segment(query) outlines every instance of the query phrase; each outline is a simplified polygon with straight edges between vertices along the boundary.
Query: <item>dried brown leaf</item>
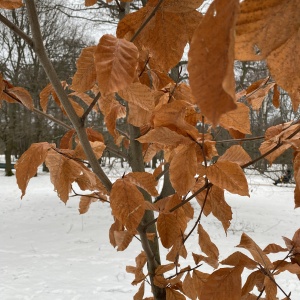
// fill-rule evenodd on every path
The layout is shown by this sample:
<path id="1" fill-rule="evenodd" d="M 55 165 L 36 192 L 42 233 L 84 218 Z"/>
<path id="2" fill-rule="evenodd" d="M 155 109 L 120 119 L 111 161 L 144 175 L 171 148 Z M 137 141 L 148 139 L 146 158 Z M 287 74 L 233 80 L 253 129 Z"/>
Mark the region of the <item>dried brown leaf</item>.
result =
<path id="1" fill-rule="evenodd" d="M 87 7 L 92 6 L 97 3 L 97 0 L 85 0 L 85 6 Z"/>
<path id="2" fill-rule="evenodd" d="M 135 230 L 139 224 L 144 214 L 145 209 L 144 204 L 144 200 L 143 196 L 136 186 L 127 180 L 119 179 L 113 184 L 110 196 L 110 203 L 112 210 L 113 215 L 121 221 L 125 225 L 128 230 Z"/>
<path id="3" fill-rule="evenodd" d="M 277 287 L 275 281 L 274 283 L 274 279 L 272 280 L 267 276 L 265 276 L 264 283 L 265 286 L 266 300 L 277 300 L 278 298 L 276 297 L 277 293 Z"/>
<path id="4" fill-rule="evenodd" d="M 19 8 L 23 6 L 22 0 L 1 0 L 0 3 L 0 8 L 3 9 L 14 9 Z"/>
<path id="5" fill-rule="evenodd" d="M 194 28 L 194 24 L 199 22 L 201 15 L 193 8 L 203 1 L 197 1 L 196 5 L 191 4 L 191 1 L 173 1 L 172 4 L 167 0 L 159 8 L 143 30 L 143 34 L 138 35 L 134 42 L 138 45 L 142 45 L 147 49 L 151 49 L 151 56 L 150 65 L 155 66 L 163 71 L 167 71 L 176 65 L 181 59 L 184 49 L 192 34 Z M 141 26 L 154 9 L 157 4 L 157 1 L 148 1 L 146 6 L 140 9 L 136 12 L 128 15 L 119 22 L 117 30 L 117 36 L 120 38 L 127 36 L 131 37 Z"/>
<path id="6" fill-rule="evenodd" d="M 218 300 L 222 299 L 239 300 L 241 299 L 241 291 L 242 293 L 241 284 L 241 274 L 244 268 L 240 267 L 236 267 L 232 268 L 225 268 L 219 269 L 212 273 L 207 279 L 203 286 L 200 298 L 202 300 Z"/>
<path id="7" fill-rule="evenodd" d="M 232 193 L 241 195 L 242 196 L 249 196 L 248 186 L 247 181 L 245 175 L 243 171 L 239 165 L 235 163 L 227 161 L 218 161 L 213 165 L 209 166 L 207 169 L 207 177 L 212 183 L 221 188 L 227 190 Z"/>
<path id="8" fill-rule="evenodd" d="M 21 199 L 25 195 L 26 189 L 30 179 L 36 175 L 39 164 L 40 166 L 44 162 L 49 150 L 50 149 L 55 147 L 55 144 L 50 144 L 46 142 L 40 143 L 35 143 L 30 146 L 28 150 L 24 152 L 15 165 L 17 183 L 19 187 L 22 192 Z"/>
<path id="9" fill-rule="evenodd" d="M 169 248 L 173 246 L 173 245 L 181 234 L 180 228 L 179 228 L 177 220 L 175 213 L 167 213 L 161 212 L 158 217 L 157 224 L 157 228 L 161 241 L 162 245 L 166 248 Z"/>
<path id="10" fill-rule="evenodd" d="M 116 243 L 117 249 L 117 251 L 123 251 L 128 247 L 131 242 L 133 238 L 133 234 L 130 232 L 126 230 L 124 231 L 114 231 L 114 238 Z"/>
<path id="11" fill-rule="evenodd" d="M 146 191 L 151 195 L 154 196 L 158 196 L 159 194 L 156 189 L 157 183 L 154 176 L 152 174 L 145 172 L 130 172 L 132 173 L 128 173 L 125 177 L 126 178 L 132 183 L 140 187 Z"/>
<path id="12" fill-rule="evenodd" d="M 71 190 L 71 184 L 78 179 L 85 170 L 85 166 L 79 162 L 75 161 L 64 155 L 53 150 L 50 150 L 47 155 L 45 161 L 46 165 L 49 169 L 50 173 L 50 179 L 53 185 L 55 190 L 62 201 L 66 203 L 69 198 L 69 194 Z"/>
<path id="13" fill-rule="evenodd" d="M 138 82 L 135 82 L 130 85 L 126 88 L 118 92 L 118 93 L 123 99 L 132 104 L 134 104 L 147 111 L 151 111 L 153 110 L 155 105 L 155 101 L 154 94 L 151 89 L 144 85 Z"/>
<path id="14" fill-rule="evenodd" d="M 209 8 L 201 22 L 195 31 L 191 44 L 189 55 L 189 62 L 188 67 L 190 84 L 192 89 L 193 94 L 202 113 L 206 117 L 215 125 L 219 122 L 220 116 L 236 108 L 235 99 L 235 84 L 233 71 L 234 55 L 234 28 L 239 7 L 239 0 L 216 0 Z M 218 36 L 212 40 L 212 36 Z"/>
<path id="15" fill-rule="evenodd" d="M 84 195 L 86 196 L 81 196 L 79 204 L 79 213 L 82 214 L 86 213 L 89 209 L 91 203 L 94 202 L 98 201 L 98 199 L 94 197 L 92 196 L 94 195 Z"/>
<path id="16" fill-rule="evenodd" d="M 200 298 L 201 292 L 204 285 L 204 284 L 209 276 L 209 274 L 204 273 L 197 270 L 193 270 L 193 276 L 192 276 L 194 283 L 195 288 L 198 298 L 199 300 Z"/>
<path id="17" fill-rule="evenodd" d="M 145 282 L 142 282 L 142 283 L 139 288 L 136 294 L 134 295 L 133 300 L 143 300 L 145 289 Z"/>
<path id="18" fill-rule="evenodd" d="M 236 59 L 241 60 L 259 60 L 266 59 L 271 73 L 276 82 L 289 93 L 292 99 L 294 111 L 300 102 L 299 88 L 300 82 L 297 76 L 299 73 L 299 54 L 298 31 L 300 25 L 298 21 L 299 1 L 293 0 L 287 2 L 283 2 L 279 0 L 264 0 L 259 2 L 248 0 L 241 2 L 241 11 L 238 19 L 236 31 L 236 48 L 235 46 Z M 284 16 L 280 13 L 284 10 Z M 297 80 L 291 80 L 291 78 L 297 78 Z"/>
<path id="19" fill-rule="evenodd" d="M 144 143 L 156 143 L 161 145 L 172 146 L 176 146 L 179 144 L 184 144 L 191 143 L 190 139 L 179 134 L 174 131 L 173 131 L 166 127 L 159 127 L 151 130 L 146 134 L 137 139 L 139 142 Z"/>
<path id="20" fill-rule="evenodd" d="M 282 248 L 281 246 L 274 243 L 270 244 L 262 251 L 266 254 L 272 253 L 285 252 L 289 249 L 285 248 Z"/>
<path id="21" fill-rule="evenodd" d="M 220 118 L 219 122 L 221 126 L 228 130 L 235 130 L 245 134 L 251 134 L 250 126 L 249 113 L 250 111 L 248 107 L 243 103 L 235 103 L 237 104 L 237 108 L 222 115 Z"/>
<path id="22" fill-rule="evenodd" d="M 188 297 L 193 300 L 196 300 L 197 296 L 197 292 L 195 286 L 195 282 L 188 271 L 187 273 L 184 280 L 183 281 L 182 286 L 184 294 Z"/>
<path id="23" fill-rule="evenodd" d="M 257 262 L 254 261 L 244 254 L 238 251 L 236 252 L 235 252 L 228 257 L 219 263 L 226 265 L 236 266 L 240 266 L 245 267 L 249 269 L 255 269 L 257 266 Z"/>
<path id="24" fill-rule="evenodd" d="M 99 159 L 101 158 L 106 146 L 104 143 L 97 141 L 93 142 L 90 142 L 91 147 L 97 159 Z M 87 160 L 87 158 L 81 143 L 78 143 L 75 149 L 74 155 L 75 157 L 80 159 Z"/>
<path id="25" fill-rule="evenodd" d="M 72 149 L 73 137 L 76 132 L 75 129 L 70 129 L 72 130 L 67 131 L 61 139 L 59 147 L 61 148 L 59 149 Z"/>
<path id="26" fill-rule="evenodd" d="M 199 242 L 200 247 L 202 251 L 203 252 L 209 257 L 214 258 L 212 259 L 218 260 L 219 255 L 219 251 L 215 244 L 211 241 L 210 237 L 206 231 L 204 229 L 201 224 L 198 224 L 198 228 Z"/>
<path id="27" fill-rule="evenodd" d="M 247 279 L 242 289 L 242 294 L 243 296 L 248 295 L 248 293 L 252 291 L 255 286 L 257 287 L 260 292 L 264 286 L 264 274 L 259 270 L 256 271 L 252 272 L 247 278 Z"/>
<path id="28" fill-rule="evenodd" d="M 264 267 L 269 270 L 273 268 L 273 265 L 267 256 L 262 250 L 247 234 L 243 233 L 241 237 L 240 244 L 235 247 L 237 247 L 244 248 L 250 252 L 255 261 L 256 261 L 262 265 Z"/>
<path id="29" fill-rule="evenodd" d="M 133 82 L 136 75 L 136 71 L 138 62 L 138 50 L 134 44 L 123 39 L 118 39 L 111 35 L 106 34 L 102 36 L 96 49 L 95 54 L 95 58 L 97 78 L 98 83 L 101 94 L 105 96 L 106 95 L 124 89 Z"/>
<path id="30" fill-rule="evenodd" d="M 13 87 L 9 89 L 6 92 L 13 96 L 23 105 L 30 110 L 33 110 L 34 106 L 33 104 L 33 100 L 29 92 L 25 89 L 21 87 Z"/>
<path id="31" fill-rule="evenodd" d="M 273 93 L 273 97 L 272 102 L 275 108 L 279 108 L 280 106 L 280 93 L 279 88 L 277 84 L 274 85 Z"/>
<path id="32" fill-rule="evenodd" d="M 242 146 L 238 145 L 234 145 L 227 149 L 223 155 L 219 157 L 218 161 L 230 161 L 236 163 L 241 166 L 251 161 L 251 158 L 248 153 L 244 150 Z"/>
<path id="33" fill-rule="evenodd" d="M 179 145 L 174 151 L 174 155 L 171 161 L 169 170 L 170 176 L 170 180 L 174 188 L 179 195 L 184 195 L 188 193 L 192 189 L 195 184 L 195 177 L 197 170 L 196 143 L 191 145 Z"/>
<path id="34" fill-rule="evenodd" d="M 181 293 L 171 288 L 167 287 L 166 290 L 166 299 L 169 300 L 186 300 L 186 297 Z"/>
<path id="35" fill-rule="evenodd" d="M 96 49 L 96 46 L 91 46 L 83 49 L 76 63 L 77 70 L 73 78 L 71 88 L 76 91 L 79 92 L 85 92 L 89 90 L 93 87 L 96 82 L 96 74 L 94 54 Z"/>

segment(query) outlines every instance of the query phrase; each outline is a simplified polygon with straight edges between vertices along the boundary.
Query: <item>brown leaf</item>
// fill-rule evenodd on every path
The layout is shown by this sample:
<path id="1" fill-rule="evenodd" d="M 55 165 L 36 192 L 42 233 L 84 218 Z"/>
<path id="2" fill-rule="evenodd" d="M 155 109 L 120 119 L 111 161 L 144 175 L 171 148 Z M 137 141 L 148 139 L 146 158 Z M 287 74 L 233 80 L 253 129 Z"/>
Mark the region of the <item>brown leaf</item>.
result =
<path id="1" fill-rule="evenodd" d="M 248 153 L 244 150 L 242 146 L 238 145 L 234 145 L 227 149 L 223 155 L 219 157 L 218 161 L 230 161 L 236 163 L 241 166 L 251 161 L 251 158 Z"/>
<path id="2" fill-rule="evenodd" d="M 123 89 L 132 83 L 136 75 L 136 71 L 138 62 L 138 50 L 134 44 L 123 39 L 118 39 L 111 35 L 106 34 L 102 36 L 96 49 L 95 54 L 95 58 L 97 78 L 98 83 L 101 94 L 106 95 Z"/>
<path id="3" fill-rule="evenodd" d="M 145 288 L 145 282 L 142 282 L 142 283 L 139 288 L 136 294 L 134 295 L 133 300 L 143 300 Z"/>
<path id="4" fill-rule="evenodd" d="M 262 266 L 269 270 L 273 268 L 273 265 L 267 256 L 261 249 L 247 234 L 243 233 L 241 239 L 240 244 L 235 247 L 246 248 L 251 254 L 253 256 L 254 260 L 261 264 Z"/>
<path id="5" fill-rule="evenodd" d="M 91 147 L 97 159 L 100 159 L 106 147 L 106 146 L 104 143 L 97 141 L 93 142 L 90 142 Z M 85 160 L 87 160 L 87 158 L 82 146 L 80 142 L 76 147 L 75 150 L 74 156 L 77 158 Z"/>
<path id="6" fill-rule="evenodd" d="M 144 200 L 143 196 L 136 186 L 127 180 L 119 179 L 113 184 L 110 196 L 110 203 L 112 210 L 113 215 L 121 221 L 125 225 L 128 230 L 135 230 L 139 224 L 144 214 L 145 209 L 144 206 Z"/>
<path id="7" fill-rule="evenodd" d="M 230 223 L 232 219 L 232 210 L 225 200 L 224 194 L 224 190 L 216 186 L 214 186 L 210 189 L 209 193 L 208 200 L 210 204 L 211 210 L 214 216 L 222 223 L 225 233 L 226 233 L 230 225 Z"/>
<path id="8" fill-rule="evenodd" d="M 137 127 L 141 127 L 150 124 L 151 120 L 152 114 L 150 111 L 146 110 L 135 104 L 129 103 L 128 104 L 128 114 L 127 119 L 128 123 L 129 123 Z"/>
<path id="9" fill-rule="evenodd" d="M 261 88 L 256 91 L 250 96 L 247 99 L 248 103 L 252 105 L 253 110 L 259 110 L 264 100 L 272 88 L 274 87 L 275 83 L 270 83 L 265 86 L 266 87 Z"/>
<path id="10" fill-rule="evenodd" d="M 244 268 L 240 267 L 235 267 L 233 268 L 225 268 L 219 269 L 212 273 L 207 279 L 203 286 L 200 299 L 203 300 L 218 300 L 222 299 L 239 300 L 241 299 L 241 274 Z"/>
<path id="11" fill-rule="evenodd" d="M 126 178 L 132 183 L 140 187 L 146 191 L 151 195 L 154 196 L 158 196 L 159 194 L 156 189 L 157 183 L 154 176 L 152 174 L 145 172 L 130 172 L 132 173 L 128 173 L 125 177 Z"/>
<path id="12" fill-rule="evenodd" d="M 176 65 L 181 59 L 185 46 L 189 40 L 195 23 L 201 18 L 201 14 L 196 11 L 194 7 L 199 6 L 202 1 L 189 1 L 185 0 L 169 2 L 171 0 L 168 0 L 159 7 L 155 14 L 147 24 L 143 30 L 143 34 L 138 35 L 134 42 L 138 45 L 142 45 L 146 48 L 151 50 L 151 56 L 150 65 L 157 66 L 152 69 L 157 69 L 158 67 L 163 71 L 167 71 Z M 135 32 L 139 29 L 154 9 L 157 4 L 157 1 L 148 1 L 146 6 L 133 13 L 129 14 L 119 22 L 117 30 L 117 36 L 120 38 L 127 36 L 132 37 Z M 197 3 L 195 5 L 190 3 Z"/>
<path id="13" fill-rule="evenodd" d="M 21 87 L 13 87 L 7 90 L 7 92 L 11 95 L 12 95 L 23 105 L 30 110 L 33 110 L 34 106 L 33 105 L 33 100 L 29 92 L 25 89 Z"/>
<path id="14" fill-rule="evenodd" d="M 265 276 L 264 283 L 265 286 L 266 300 L 277 300 L 278 298 L 276 297 L 277 293 L 277 287 L 275 282 L 271 280 L 268 276 Z"/>
<path id="15" fill-rule="evenodd" d="M 78 162 L 71 159 L 53 150 L 48 152 L 45 161 L 46 165 L 49 169 L 50 173 L 50 179 L 53 185 L 55 190 L 62 201 L 66 203 L 69 198 L 69 194 L 71 190 L 71 185 L 76 179 L 80 177 L 80 176 L 84 170 L 85 166 Z"/>
<path id="16" fill-rule="evenodd" d="M 237 266 L 245 267 L 249 269 L 255 269 L 257 266 L 257 262 L 254 261 L 244 254 L 238 251 L 236 252 L 235 252 L 228 257 L 219 263 L 226 265 Z"/>
<path id="17" fill-rule="evenodd" d="M 157 275 L 161 275 L 169 271 L 174 269 L 175 265 L 174 263 L 170 263 L 165 265 L 160 265 L 156 268 L 155 273 Z"/>
<path id="18" fill-rule="evenodd" d="M 218 161 L 213 165 L 209 166 L 207 169 L 207 177 L 212 183 L 221 188 L 227 190 L 232 193 L 241 195 L 242 196 L 249 196 L 248 186 L 247 181 L 245 175 L 243 171 L 239 165 L 235 163 L 227 161 Z"/>
<path id="19" fill-rule="evenodd" d="M 250 97 L 251 97 L 251 95 L 262 87 L 266 85 L 268 82 L 270 78 L 269 77 L 265 77 L 265 78 L 260 79 L 251 84 L 246 90 L 246 94 Z"/>
<path id="20" fill-rule="evenodd" d="M 186 300 L 186 297 L 184 295 L 177 291 L 171 288 L 167 287 L 166 290 L 166 299 L 169 300 Z"/>
<path id="21" fill-rule="evenodd" d="M 271 73 L 276 82 L 289 93 L 292 99 L 294 111 L 296 110 L 300 101 L 299 88 L 300 83 L 297 76 L 299 73 L 299 54 L 298 31 L 300 26 L 298 20 L 299 2 L 296 0 L 285 2 L 278 0 L 264 0 L 259 2 L 248 0 L 241 2 L 241 10 L 237 24 L 236 33 L 236 44 L 235 51 L 237 60 L 259 60 L 266 59 Z M 284 10 L 284 18 L 280 12 Z M 297 78 L 296 80 L 289 80 L 292 78 Z"/>
<path id="22" fill-rule="evenodd" d="M 87 7 L 92 6 L 97 3 L 97 0 L 85 0 L 85 6 Z"/>
<path id="23" fill-rule="evenodd" d="M 219 255 L 219 251 L 215 244 L 211 241 L 210 237 L 206 231 L 203 228 L 201 224 L 198 224 L 198 228 L 199 242 L 200 247 L 202 251 L 203 252 L 209 257 L 214 258 L 212 259 L 218 260 Z"/>
<path id="24" fill-rule="evenodd" d="M 219 121 L 220 125 L 226 129 L 230 130 L 231 129 L 238 131 L 245 134 L 251 134 L 250 125 L 249 114 L 250 110 L 249 109 L 245 104 L 241 103 L 235 103 L 237 104 L 237 108 L 231 111 L 226 113 L 221 116 Z"/>
<path id="25" fill-rule="evenodd" d="M 116 243 L 117 249 L 117 251 L 123 251 L 128 247 L 131 242 L 133 238 L 133 234 L 130 232 L 126 230 L 124 231 L 114 231 L 114 238 Z"/>
<path id="26" fill-rule="evenodd" d="M 96 49 L 96 46 L 91 46 L 83 49 L 76 63 L 77 70 L 73 78 L 71 88 L 76 91 L 79 92 L 85 92 L 89 90 L 93 87 L 96 82 L 96 74 L 94 54 Z"/>
<path id="27" fill-rule="evenodd" d="M 173 130 L 191 137 L 195 140 L 199 137 L 199 133 L 195 126 L 188 123 L 186 119 L 190 113 L 190 109 L 191 110 L 195 111 L 195 109 L 189 102 L 181 100 L 177 100 L 172 102 L 161 105 L 157 105 L 154 113 L 153 120 L 154 127 L 167 127 Z"/>
<path id="28" fill-rule="evenodd" d="M 87 128 L 86 129 L 86 133 L 90 142 L 93 142 L 98 141 L 104 143 L 105 141 L 103 135 L 99 132 L 89 127 Z"/>
<path id="29" fill-rule="evenodd" d="M 295 263 L 288 262 L 284 261 L 277 261 L 273 263 L 274 265 L 278 266 L 276 270 L 276 272 L 274 272 L 274 275 L 277 275 L 281 273 L 282 272 L 287 271 L 293 274 L 300 274 L 300 268 L 299 264 Z"/>
<path id="30" fill-rule="evenodd" d="M 272 102 L 275 108 L 279 108 L 280 106 L 280 101 L 279 103 L 280 97 L 280 93 L 279 88 L 277 84 L 274 85 L 273 93 L 273 97 Z"/>
<path id="31" fill-rule="evenodd" d="M 173 151 L 175 152 L 170 164 L 169 173 L 170 171 L 170 180 L 174 188 L 179 195 L 184 195 L 188 193 L 192 188 L 195 184 L 195 177 L 197 170 L 196 143 L 192 145 L 180 145 Z"/>
<path id="32" fill-rule="evenodd" d="M 157 224 L 157 228 L 161 241 L 162 245 L 166 248 L 170 248 L 181 234 L 180 228 L 179 227 L 177 221 L 176 215 L 173 213 L 167 213 L 161 212 L 158 217 Z"/>
<path id="33" fill-rule="evenodd" d="M 194 284 L 198 298 L 199 300 L 200 298 L 201 292 L 203 287 L 209 276 L 209 274 L 204 273 L 197 270 L 193 270 L 193 277 Z"/>
<path id="34" fill-rule="evenodd" d="M 88 196 L 81 196 L 79 204 L 79 213 L 82 214 L 86 213 L 89 209 L 91 203 L 94 202 L 98 201 L 99 200 L 91 195 L 86 195 Z"/>
<path id="35" fill-rule="evenodd" d="M 114 234 L 115 231 L 120 231 L 124 229 L 124 228 L 121 223 L 118 219 L 115 219 L 114 223 L 111 226 L 109 230 L 109 238 L 111 245 L 115 248 L 117 246 Z"/>
<path id="36" fill-rule="evenodd" d="M 0 3 L 0 8 L 3 9 L 14 9 L 19 8 L 23 6 L 22 0 L 1 0 Z"/>
<path id="37" fill-rule="evenodd" d="M 191 276 L 189 271 L 187 273 L 183 282 L 182 286 L 184 294 L 188 297 L 193 300 L 196 300 L 197 296 L 197 292 L 195 288 L 195 282 Z"/>
<path id="38" fill-rule="evenodd" d="M 34 143 L 30 146 L 28 150 L 24 152 L 15 165 L 17 183 L 19 187 L 22 192 L 21 199 L 25 195 L 26 189 L 30 179 L 36 175 L 39 164 L 40 166 L 44 162 L 49 150 L 50 149 L 55 147 L 55 144 L 50 144 L 46 142 L 40 143 Z"/>
<path id="39" fill-rule="evenodd" d="M 64 110 L 58 97 L 51 83 L 49 83 L 40 93 L 40 104 L 43 111 L 44 112 L 46 112 L 49 99 L 50 96 L 52 96 L 56 104 L 64 111 Z M 67 87 L 67 83 L 64 81 L 61 82 L 63 88 L 65 89 Z"/>
<path id="40" fill-rule="evenodd" d="M 118 93 L 122 98 L 128 102 L 136 105 L 147 111 L 152 111 L 154 108 L 155 104 L 155 100 L 154 95 L 151 89 L 144 85 L 138 82 L 135 82 L 130 85 L 126 88 L 118 92 Z"/>
<path id="41" fill-rule="evenodd" d="M 235 99 L 235 83 L 233 70 L 234 56 L 234 28 L 239 7 L 239 0 L 217 0 L 210 6 L 203 19 L 195 31 L 190 47 L 188 68 L 190 84 L 192 89 L 193 94 L 202 113 L 206 117 L 216 126 L 219 121 L 221 115 L 236 108 Z M 218 36 L 212 40 L 212 36 Z"/>
<path id="42" fill-rule="evenodd" d="M 179 256 L 186 258 L 187 256 L 187 251 L 183 243 L 182 237 L 179 237 L 175 242 L 172 247 L 172 248 L 168 253 L 166 257 L 167 260 L 175 263 L 177 260 Z"/>
<path id="43" fill-rule="evenodd" d="M 215 260 L 217 259 L 212 258 L 197 254 L 193 253 L 192 254 L 193 258 L 195 262 L 195 264 L 198 264 L 203 261 L 204 262 L 205 262 L 209 265 L 215 269 L 218 268 L 219 263 L 217 263 L 219 262 Z"/>
<path id="44" fill-rule="evenodd" d="M 174 212 L 168 212 L 176 206 L 180 204 L 181 200 L 176 193 L 157 202 L 156 205 L 162 205 L 158 209 L 160 212 L 157 223 L 157 229 L 159 233 L 162 244 L 165 248 L 169 248 L 177 242 L 178 238 L 182 238 L 185 230 L 187 226 L 188 219 L 186 218 L 185 213 L 182 207 L 178 207 Z"/>
<path id="45" fill-rule="evenodd" d="M 270 244 L 262 251 L 266 254 L 272 253 L 285 252 L 289 249 L 285 248 L 282 248 L 281 246 L 274 243 Z"/>
<path id="46" fill-rule="evenodd" d="M 279 147 L 271 153 L 264 158 L 270 162 L 268 163 L 273 163 L 273 161 L 288 149 L 291 147 L 291 144 L 286 143 Z M 273 149 L 278 145 L 277 138 L 275 137 L 262 143 L 260 147 L 259 146 L 259 150 L 262 155 Z"/>
<path id="47" fill-rule="evenodd" d="M 72 149 L 73 137 L 76 132 L 75 129 L 70 129 L 72 130 L 67 131 L 61 139 L 60 142 L 60 146 L 59 144 L 60 149 Z"/>
<path id="48" fill-rule="evenodd" d="M 247 278 L 247 279 L 242 289 L 242 295 L 248 295 L 248 293 L 252 291 L 255 286 L 257 286 L 258 290 L 260 291 L 263 289 L 264 285 L 264 274 L 259 270 L 252 272 Z"/>
<path id="49" fill-rule="evenodd" d="M 179 144 L 187 143 L 191 143 L 190 139 L 179 134 L 174 131 L 173 131 L 166 127 L 159 127 L 151 130 L 146 134 L 137 139 L 140 143 L 156 143 L 161 145 L 172 146 L 176 146 Z"/>

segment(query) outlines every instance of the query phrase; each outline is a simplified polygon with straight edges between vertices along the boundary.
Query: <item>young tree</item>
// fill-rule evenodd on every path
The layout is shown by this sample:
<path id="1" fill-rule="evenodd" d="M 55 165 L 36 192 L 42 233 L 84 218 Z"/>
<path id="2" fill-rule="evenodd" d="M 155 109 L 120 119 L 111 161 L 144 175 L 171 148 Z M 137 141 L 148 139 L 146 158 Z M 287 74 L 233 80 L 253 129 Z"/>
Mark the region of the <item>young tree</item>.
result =
<path id="1" fill-rule="evenodd" d="M 135 235 L 140 240 L 143 251 L 136 259 L 136 266 L 128 266 L 127 271 L 135 275 L 134 284 L 141 284 L 134 299 L 143 299 L 145 283 L 150 283 L 154 299 L 184 299 L 219 300 L 260 299 L 265 292 L 266 299 L 276 299 L 277 288 L 281 289 L 289 300 L 289 295 L 277 284 L 275 276 L 286 270 L 295 274 L 300 274 L 299 257 L 299 230 L 292 239 L 284 238 L 287 249 L 273 243 L 263 250 L 246 234 L 242 234 L 239 247 L 247 249 L 251 253 L 251 258 L 238 251 L 220 262 L 218 249 L 201 223 L 205 215 L 212 214 L 220 221 L 226 233 L 232 218 L 232 209 L 225 201 L 224 190 L 243 196 L 249 196 L 248 185 L 243 170 L 265 157 L 271 163 L 287 149 L 294 150 L 295 196 L 295 207 L 300 206 L 299 177 L 299 120 L 268 127 L 259 149 L 260 155 L 252 160 L 243 147 L 244 143 L 257 139 L 251 135 L 248 107 L 240 99 L 258 93 L 256 98 L 252 97 L 250 105 L 257 107 L 262 102 L 260 92 L 265 95 L 273 89 L 273 102 L 278 103 L 278 85 L 290 95 L 293 109 L 297 110 L 299 102 L 298 42 L 296 38 L 299 28 L 297 21 L 300 4 L 296 1 L 264 1 L 213 0 L 204 15 L 197 10 L 202 4 L 202 0 L 158 0 L 143 1 L 144 6 L 134 13 L 127 14 L 129 1 L 117 2 L 121 20 L 118 24 L 116 36 L 104 34 L 97 45 L 84 48 L 76 63 L 77 69 L 69 89 L 60 81 L 45 48 L 34 1 L 25 0 L 31 32 L 30 37 L 1 15 L 0 20 L 24 40 L 36 54 L 50 81 L 40 95 L 41 106 L 46 107 L 51 94 L 59 107 L 66 112 L 73 127 L 65 134 L 59 146 L 45 142 L 33 144 L 20 158 L 16 166 L 17 182 L 24 196 L 29 181 L 35 174 L 39 165 L 45 162 L 50 171 L 50 178 L 60 199 L 67 202 L 73 182 L 88 194 L 81 196 L 79 213 L 85 213 L 92 202 L 99 200 L 109 203 L 115 220 L 109 232 L 111 244 L 119 250 L 125 250 Z M 88 116 L 97 103 L 100 107 L 108 130 L 114 138 L 115 144 L 127 147 L 126 155 L 132 171 L 112 183 L 98 162 L 106 146 L 102 134 L 85 126 Z M 260 79 L 241 91 L 235 93 L 234 60 L 266 60 L 272 78 Z M 13 103 L 19 103 L 32 110 L 33 106 L 30 94 L 23 88 L 14 86 L 1 77 L 1 99 Z M 167 74 L 180 62 L 186 43 L 190 44 L 188 59 L 189 85 L 175 81 Z M 184 245 L 197 228 L 201 253 L 192 253 L 196 265 L 184 267 L 180 261 L 189 255 Z M 219 155 L 216 148 L 218 126 L 228 131 L 234 145 L 228 147 L 223 155 Z M 145 172 L 144 163 L 163 150 L 165 164 L 157 167 L 153 174 Z M 13 9 L 23 5 L 20 0 L 0 1 L 0 8 Z M 288 252 L 283 261 L 271 262 L 267 253 Z M 162 177 L 168 178 L 172 188 L 157 190 L 158 180 Z M 89 106 L 84 111 L 69 98 L 74 94 Z M 199 271 L 203 262 L 217 269 L 210 274 Z M 199 216 L 194 216 L 194 208 L 189 202 L 195 198 L 201 208 Z M 242 288 L 241 276 L 245 268 L 252 271 Z M 160 256 L 160 246 L 170 250 L 165 258 Z M 261 294 L 255 296 L 252 291 L 255 285 Z M 122 130 L 118 127 L 118 119 L 126 125 Z M 191 230 L 187 231 L 187 222 L 192 222 Z M 98 1 L 85 1 L 90 6 Z"/>

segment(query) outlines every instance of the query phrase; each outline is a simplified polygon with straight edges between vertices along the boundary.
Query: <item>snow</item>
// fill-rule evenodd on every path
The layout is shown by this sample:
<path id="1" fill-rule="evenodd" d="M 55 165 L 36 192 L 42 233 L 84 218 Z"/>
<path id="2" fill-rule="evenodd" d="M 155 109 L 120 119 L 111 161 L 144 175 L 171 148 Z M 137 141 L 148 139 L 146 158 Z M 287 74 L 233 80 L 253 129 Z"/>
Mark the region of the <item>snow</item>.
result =
<path id="1" fill-rule="evenodd" d="M 141 246 L 135 239 L 125 252 L 117 252 L 109 243 L 108 232 L 112 219 L 109 206 L 103 203 L 93 203 L 88 213 L 84 215 L 78 215 L 78 198 L 71 198 L 66 205 L 57 198 L 49 179 L 49 175 L 41 172 L 30 181 L 26 195 L 21 200 L 15 177 L 4 177 L 4 171 L 0 170 L 1 199 L 0 204 L 0 300 L 22 299 L 59 300 L 99 299 L 103 300 L 118 299 L 131 299 L 138 288 L 130 284 L 134 277 L 125 271 L 126 265 L 135 265 L 134 257 L 141 252 Z M 235 251 L 248 252 L 236 247 L 239 243 L 242 232 L 247 233 L 262 249 L 270 243 L 275 243 L 285 246 L 281 236 L 291 238 L 299 226 L 300 210 L 294 210 L 292 186 L 273 186 L 271 180 L 257 175 L 248 175 L 250 198 L 226 193 L 226 200 L 233 208 L 233 220 L 226 236 L 219 221 L 212 216 L 204 217 L 201 223 L 206 231 L 210 232 L 212 240 L 220 249 L 220 261 Z M 277 277 L 277 281 L 286 293 L 292 292 L 291 299 L 300 299 L 300 289 L 298 277 L 285 272 Z M 193 233 L 186 246 L 189 252 L 201 253 L 197 241 L 197 234 Z M 285 253 L 270 255 L 271 260 L 285 257 Z M 186 264 L 194 265 L 191 255 L 189 255 Z M 212 271 L 208 266 L 201 266 L 200 271 Z M 199 209 L 196 205 L 195 215 L 199 214 Z M 278 293 L 282 300 L 284 294 Z"/>

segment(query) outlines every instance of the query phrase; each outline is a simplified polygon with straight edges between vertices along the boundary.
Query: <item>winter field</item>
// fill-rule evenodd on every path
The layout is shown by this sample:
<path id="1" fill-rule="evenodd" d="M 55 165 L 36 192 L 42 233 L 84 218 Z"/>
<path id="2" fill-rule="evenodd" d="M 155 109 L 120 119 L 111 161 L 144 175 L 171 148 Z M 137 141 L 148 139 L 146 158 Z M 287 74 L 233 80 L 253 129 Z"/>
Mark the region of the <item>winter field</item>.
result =
<path id="1" fill-rule="evenodd" d="M 40 171 L 37 176 L 31 180 L 25 196 L 20 201 L 20 192 L 13 177 L 4 177 L 4 170 L 0 170 L 1 199 L 0 204 L 0 300 L 32 300 L 95 300 L 132 299 L 138 288 L 130 284 L 134 277 L 125 271 L 126 265 L 135 265 L 134 258 L 142 249 L 136 240 L 123 252 L 117 252 L 109 243 L 108 232 L 112 219 L 108 205 L 103 203 L 94 203 L 86 215 L 78 215 L 78 198 L 71 198 L 66 205 L 58 199 L 50 182 L 49 175 Z M 235 248 L 239 243 L 242 232 L 247 233 L 262 249 L 270 243 L 276 243 L 285 246 L 281 236 L 292 238 L 294 233 L 300 226 L 300 210 L 294 210 L 292 186 L 274 186 L 271 180 L 252 173 L 248 175 L 250 198 L 227 194 L 226 199 L 233 209 L 233 220 L 226 237 L 219 221 L 213 217 L 204 217 L 202 221 L 204 229 L 210 233 L 213 241 L 220 249 L 220 261 L 237 250 L 249 254 L 241 248 Z M 300 299 L 300 285 L 297 277 L 285 272 L 278 276 L 277 281 L 286 293 L 291 292 L 291 299 L 295 300 Z M 195 232 L 186 245 L 188 252 L 200 253 Z M 124 170 L 114 167 L 109 171 L 112 179 L 122 176 Z M 271 260 L 285 257 L 285 252 L 277 255 L 270 255 Z M 186 265 L 194 266 L 193 258 L 189 256 Z M 211 271 L 207 266 L 201 266 L 200 271 Z M 279 299 L 284 299 L 283 294 L 279 293 Z M 199 208 L 195 206 L 197 215 Z"/>

